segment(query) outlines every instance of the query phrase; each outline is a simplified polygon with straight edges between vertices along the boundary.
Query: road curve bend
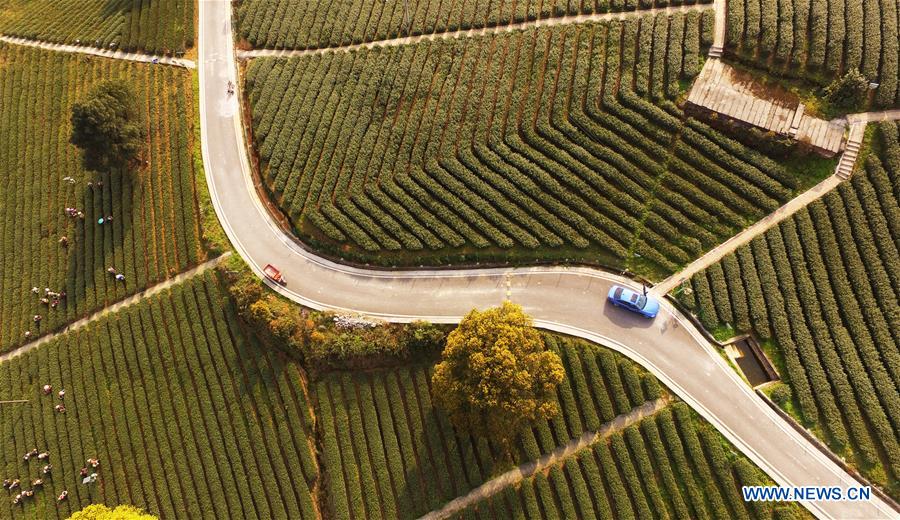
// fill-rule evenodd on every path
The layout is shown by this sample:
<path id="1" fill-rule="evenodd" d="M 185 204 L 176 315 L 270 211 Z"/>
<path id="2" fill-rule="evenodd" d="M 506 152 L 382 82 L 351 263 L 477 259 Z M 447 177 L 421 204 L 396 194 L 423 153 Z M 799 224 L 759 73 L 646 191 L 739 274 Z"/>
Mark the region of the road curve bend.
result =
<path id="1" fill-rule="evenodd" d="M 508 296 L 525 307 L 541 327 L 578 336 L 614 349 L 641 363 L 712 424 L 780 485 L 852 486 L 858 483 L 804 438 L 755 395 L 686 318 L 665 301 L 656 321 L 647 321 L 604 306 L 604 297 L 611 283 L 632 283 L 606 272 L 584 268 L 526 268 L 390 272 L 349 267 L 319 257 L 301 248 L 274 223 L 254 189 L 243 133 L 238 97 L 226 94 L 227 81 L 237 82 L 229 0 L 200 0 L 199 5 L 199 67 L 203 157 L 209 189 L 218 216 L 235 249 L 260 277 L 264 264 L 273 263 L 285 273 L 287 287 L 270 284 L 274 290 L 299 303 L 315 308 L 354 311 L 394 321 L 427 320 L 452 324 L 472 308 L 497 305 Z M 811 502 L 803 504 L 820 518 L 900 518 L 900 514 L 879 498 L 866 502 Z"/>

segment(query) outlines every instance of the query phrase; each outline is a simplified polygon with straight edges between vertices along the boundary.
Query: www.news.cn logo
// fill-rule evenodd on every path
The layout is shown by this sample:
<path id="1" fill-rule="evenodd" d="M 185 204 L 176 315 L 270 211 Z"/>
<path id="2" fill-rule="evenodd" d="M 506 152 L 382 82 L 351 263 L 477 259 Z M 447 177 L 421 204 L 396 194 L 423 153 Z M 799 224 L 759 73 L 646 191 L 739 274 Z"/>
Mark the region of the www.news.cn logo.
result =
<path id="1" fill-rule="evenodd" d="M 842 488 L 837 486 L 807 486 L 791 487 L 769 486 L 742 486 L 743 499 L 748 502 L 753 501 L 859 501 L 870 500 L 871 488 L 866 486 Z"/>

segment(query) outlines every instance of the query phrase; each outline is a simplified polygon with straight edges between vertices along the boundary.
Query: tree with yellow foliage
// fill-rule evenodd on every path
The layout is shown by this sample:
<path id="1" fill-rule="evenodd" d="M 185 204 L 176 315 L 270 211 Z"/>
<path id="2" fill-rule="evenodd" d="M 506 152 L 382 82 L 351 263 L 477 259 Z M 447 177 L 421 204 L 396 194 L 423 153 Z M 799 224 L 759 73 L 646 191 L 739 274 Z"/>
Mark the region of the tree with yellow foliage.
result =
<path id="1" fill-rule="evenodd" d="M 120 505 L 111 510 L 107 505 L 100 504 L 92 504 L 79 511 L 74 513 L 68 520 L 159 520 L 155 516 L 145 513 L 137 507 L 129 505 Z"/>
<path id="2" fill-rule="evenodd" d="M 507 301 L 502 306 L 484 311 L 472 310 L 449 335 L 442 356 L 442 361 L 436 366 L 432 379 L 434 399 L 437 405 L 446 412 L 455 427 L 489 439 L 509 451 L 512 441 L 525 425 L 536 420 L 550 418 L 558 413 L 555 389 L 564 377 L 564 370 L 558 354 L 546 350 L 541 334 L 534 328 L 532 318 L 526 314 L 520 306 Z"/>

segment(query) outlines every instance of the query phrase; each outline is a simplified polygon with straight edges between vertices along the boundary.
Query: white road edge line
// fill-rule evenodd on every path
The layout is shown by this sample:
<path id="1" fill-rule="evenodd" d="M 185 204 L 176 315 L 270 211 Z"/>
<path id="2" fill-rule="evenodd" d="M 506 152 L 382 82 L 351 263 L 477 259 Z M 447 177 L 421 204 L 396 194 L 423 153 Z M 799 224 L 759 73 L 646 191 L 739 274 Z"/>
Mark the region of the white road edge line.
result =
<path id="1" fill-rule="evenodd" d="M 735 433 L 644 356 L 613 339 L 584 329 L 546 320 L 536 320 L 536 325 L 545 329 L 574 335 L 613 349 L 626 355 L 645 367 L 717 428 L 743 453 L 780 484 L 792 484 L 788 479 L 739 438 Z M 701 346 L 727 376 L 738 385 L 746 398 L 755 402 L 757 407 L 811 459 L 819 462 L 840 482 L 855 482 L 852 477 L 844 472 L 822 453 L 798 433 L 751 391 L 685 317 L 681 316 L 668 302 L 663 301 L 663 305 Z M 249 254 L 225 216 L 225 211 L 218 196 L 210 162 L 207 121 L 209 121 L 206 107 L 207 87 L 204 75 L 201 69 L 200 79 L 202 147 L 206 178 L 209 185 L 211 198 L 224 229 L 238 252 L 257 276 L 263 279 L 269 287 L 298 303 L 317 309 L 327 309 L 355 312 L 354 309 L 332 306 L 269 281 L 264 277 L 261 269 Z M 586 275 L 609 280 L 620 280 L 614 275 L 584 268 L 503 268 L 479 270 L 421 271 L 402 272 L 402 277 L 446 279 L 461 277 L 496 276 L 503 273 L 517 275 L 537 272 Z M 238 154 L 245 188 L 249 191 L 257 215 L 279 239 L 282 234 L 265 210 L 253 185 L 241 121 L 242 114 L 239 110 L 237 116 L 232 118 L 235 132 L 242 146 Z M 311 262 L 341 274 L 378 278 L 397 277 L 399 273 L 372 271 L 337 264 L 307 252 L 291 241 L 289 249 Z M 406 322 L 423 319 L 439 323 L 457 323 L 460 316 L 437 316 L 367 312 L 365 314 L 397 322 Z M 230 3 L 223 1 L 200 1 L 199 46 L 202 66 L 205 53 L 205 12 L 213 4 L 222 7 L 224 19 L 231 20 Z M 234 81 L 236 76 L 234 52 L 226 52 L 224 56 L 214 53 L 210 54 L 210 61 L 224 59 L 227 66 L 226 76 L 215 79 L 224 82 L 228 79 Z M 821 519 L 833 517 L 825 508 L 829 503 L 801 503 Z M 873 500 L 871 507 L 881 512 L 885 518 L 900 518 L 894 510 L 880 500 Z M 222 32 L 230 32 L 226 21 Z"/>

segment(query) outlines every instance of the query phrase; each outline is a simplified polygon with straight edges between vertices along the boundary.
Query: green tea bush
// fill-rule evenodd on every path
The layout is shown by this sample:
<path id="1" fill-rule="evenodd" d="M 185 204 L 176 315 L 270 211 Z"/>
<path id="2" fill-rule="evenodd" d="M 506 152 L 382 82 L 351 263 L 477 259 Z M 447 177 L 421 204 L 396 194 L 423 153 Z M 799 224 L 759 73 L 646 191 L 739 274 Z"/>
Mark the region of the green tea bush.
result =
<path id="1" fill-rule="evenodd" d="M 132 52 L 137 51 L 169 55 L 182 52 L 194 46 L 194 3 L 176 0 L 136 0 L 125 2 L 110 2 L 106 0 L 83 0 L 76 2 L 52 0 L 10 0 L 0 3 L 0 33 L 27 38 L 67 44 L 84 45 Z"/>
<path id="2" fill-rule="evenodd" d="M 821 432 L 832 449 L 859 465 L 863 472 L 891 488 L 900 472 L 900 398 L 895 390 L 900 384 L 900 313 L 897 308 L 900 280 L 900 225 L 896 186 L 900 177 L 900 149 L 895 122 L 880 123 L 875 141 L 881 152 L 865 158 L 865 167 L 844 184 L 721 261 L 722 271 L 716 265 L 690 279 L 696 297 L 682 302 L 692 307 L 707 327 L 715 328 L 734 315 L 737 332 L 751 332 L 771 341 L 784 363 L 784 383 L 772 391 L 772 400 L 783 406 L 792 401 L 801 420 Z M 706 280 L 716 278 L 715 291 L 707 294 Z"/>
<path id="3" fill-rule="evenodd" d="M 671 272 L 789 199 L 798 185 L 793 173 L 690 117 L 669 101 L 680 94 L 683 82 L 696 74 L 706 13 L 659 14 L 620 22 L 569 24 L 461 39 L 442 39 L 403 46 L 365 48 L 353 53 L 334 52 L 287 59 L 253 59 L 245 77 L 264 185 L 302 238 L 321 251 L 346 260 L 389 265 L 460 262 L 505 261 L 514 258 L 564 259 L 588 254 L 610 265 L 656 274 Z"/>
<path id="4" fill-rule="evenodd" d="M 874 95 L 875 106 L 885 107 L 900 106 L 900 70 L 898 66 L 900 39 L 898 32 L 897 2 L 892 0 L 765 0 L 736 0 L 727 4 L 727 49 L 743 60 L 789 77 L 801 77 L 823 86 L 832 84 L 843 92 L 834 94 L 835 105 L 842 110 L 852 110 L 859 106 L 866 92 L 847 85 L 841 80 L 851 74 L 853 84 L 861 85 L 870 81 L 880 83 Z"/>
<path id="5" fill-rule="evenodd" d="M 198 189 L 192 156 L 195 126 L 191 74 L 181 69 L 80 56 L 0 43 L 0 266 L 0 352 L 25 343 L 25 331 L 30 331 L 32 340 L 205 261 L 196 196 Z M 70 143 L 72 106 L 88 97 L 88 93 L 107 80 L 122 81 L 134 113 L 130 116 L 134 131 L 143 134 L 140 159 L 123 166 L 121 171 L 90 172 L 83 167 L 80 150 Z M 66 293 L 55 309 L 41 302 L 41 295 L 31 294 L 32 287 Z M 126 280 L 118 283 L 106 270 L 113 266 Z M 84 219 L 67 216 L 65 208 L 74 208 L 83 213 Z M 38 327 L 31 318 L 43 315 Z"/>

